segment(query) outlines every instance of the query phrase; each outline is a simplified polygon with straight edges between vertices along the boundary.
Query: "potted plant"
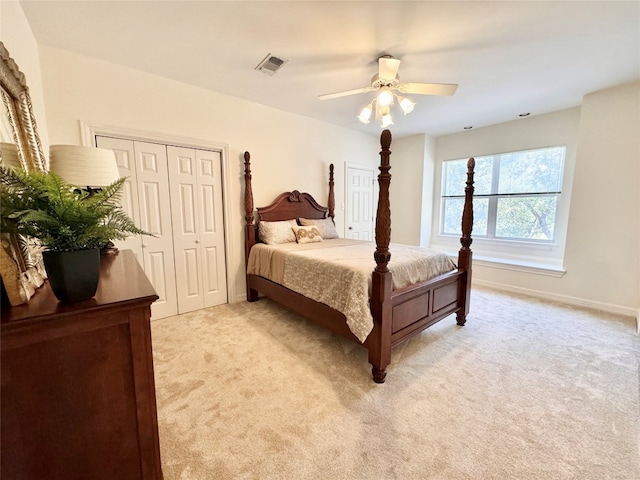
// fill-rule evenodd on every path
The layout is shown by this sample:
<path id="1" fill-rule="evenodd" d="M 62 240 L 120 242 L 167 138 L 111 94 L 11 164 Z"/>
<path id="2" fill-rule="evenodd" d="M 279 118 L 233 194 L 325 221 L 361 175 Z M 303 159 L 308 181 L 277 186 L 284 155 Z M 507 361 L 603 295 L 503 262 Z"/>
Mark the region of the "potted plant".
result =
<path id="1" fill-rule="evenodd" d="M 100 259 L 100 249 L 113 240 L 121 240 L 132 234 L 148 234 L 136 226 L 120 206 L 119 199 L 125 177 L 99 190 L 84 191 L 66 182 L 54 172 L 31 172 L 0 166 L 0 231 L 20 234 L 37 239 L 44 249 L 43 259 L 52 290 L 58 299 L 64 302 L 75 302 L 93 297 L 97 289 Z"/>

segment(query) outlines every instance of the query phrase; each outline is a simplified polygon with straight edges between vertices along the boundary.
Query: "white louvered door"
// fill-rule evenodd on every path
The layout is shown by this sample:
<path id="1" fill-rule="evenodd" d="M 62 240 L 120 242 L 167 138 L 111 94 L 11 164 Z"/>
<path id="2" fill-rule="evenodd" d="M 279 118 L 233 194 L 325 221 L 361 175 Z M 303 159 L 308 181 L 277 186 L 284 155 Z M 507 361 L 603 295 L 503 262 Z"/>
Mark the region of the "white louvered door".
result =
<path id="1" fill-rule="evenodd" d="M 224 229 L 222 201 L 221 154 L 218 152 L 171 146 L 167 147 L 171 196 L 177 288 L 178 309 L 181 313 L 202 308 L 227 303 L 226 271 L 224 245 Z"/>

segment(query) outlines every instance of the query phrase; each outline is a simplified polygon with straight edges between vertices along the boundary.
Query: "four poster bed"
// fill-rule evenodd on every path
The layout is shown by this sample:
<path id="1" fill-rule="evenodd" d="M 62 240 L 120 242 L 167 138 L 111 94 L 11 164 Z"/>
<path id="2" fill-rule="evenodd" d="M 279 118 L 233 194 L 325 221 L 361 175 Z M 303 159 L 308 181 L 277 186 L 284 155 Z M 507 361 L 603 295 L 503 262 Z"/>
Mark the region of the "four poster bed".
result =
<path id="1" fill-rule="evenodd" d="M 457 266 L 443 253 L 417 248 L 390 244 L 391 229 L 389 195 L 391 133 L 387 129 L 381 133 L 379 196 L 375 226 L 375 252 L 373 244 L 338 238 L 333 223 L 335 205 L 334 192 L 333 165 L 330 166 L 328 207 L 323 207 L 309 194 L 296 191 L 281 193 L 269 206 L 256 208 L 259 222 L 255 223 L 249 152 L 245 152 L 245 204 L 246 236 L 245 240 L 247 301 L 256 301 L 260 293 L 312 321 L 367 348 L 374 382 L 383 383 L 390 363 L 392 346 L 417 334 L 442 319 L 455 313 L 458 325 L 464 325 L 469 308 L 472 254 L 470 249 L 473 218 L 472 202 L 474 159 L 468 160 L 464 207 L 462 218 L 462 234 Z M 360 256 L 364 247 L 366 261 Z"/>

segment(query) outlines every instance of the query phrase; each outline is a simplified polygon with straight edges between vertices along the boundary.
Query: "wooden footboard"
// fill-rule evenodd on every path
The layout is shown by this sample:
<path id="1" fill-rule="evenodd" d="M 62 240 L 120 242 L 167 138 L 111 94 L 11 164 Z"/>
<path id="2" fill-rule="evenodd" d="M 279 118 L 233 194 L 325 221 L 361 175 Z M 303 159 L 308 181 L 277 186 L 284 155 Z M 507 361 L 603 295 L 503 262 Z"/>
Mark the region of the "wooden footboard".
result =
<path id="1" fill-rule="evenodd" d="M 380 172 L 378 179 L 380 189 L 375 227 L 376 249 L 373 255 L 376 265 L 372 273 L 370 305 L 373 319 L 373 329 L 363 344 L 368 350 L 374 382 L 381 383 L 385 382 L 386 370 L 391 360 L 391 347 L 417 334 L 445 317 L 456 314 L 458 325 L 464 325 L 469 309 L 472 255 L 470 247 L 473 218 L 473 171 L 475 163 L 472 157 L 467 164 L 467 176 L 464 207 L 461 225 L 462 233 L 457 270 L 396 291 L 392 291 L 392 275 L 388 267 L 391 258 L 390 245 L 391 222 L 389 198 L 390 174 L 390 155 L 391 133 L 386 129 L 381 135 Z M 360 343 L 347 326 L 345 316 L 340 312 L 259 276 L 247 274 L 247 301 L 257 301 L 259 292 L 337 334 Z M 277 221 L 304 217 L 321 219 L 334 217 L 333 164 L 330 171 L 328 208 L 320 207 L 310 195 L 295 191 L 282 194 L 268 207 L 258 208 L 258 216 L 264 221 Z M 254 217 L 253 197 L 251 189 L 250 154 L 245 152 L 245 212 L 246 224 L 245 251 L 247 260 L 251 249 L 259 240 Z"/>
<path id="2" fill-rule="evenodd" d="M 421 331 L 445 317 L 457 312 L 461 308 L 458 299 L 458 292 L 462 278 L 462 273 L 455 271 L 438 277 L 427 282 L 410 286 L 400 290 L 392 292 L 391 300 L 392 306 L 392 346 Z"/>

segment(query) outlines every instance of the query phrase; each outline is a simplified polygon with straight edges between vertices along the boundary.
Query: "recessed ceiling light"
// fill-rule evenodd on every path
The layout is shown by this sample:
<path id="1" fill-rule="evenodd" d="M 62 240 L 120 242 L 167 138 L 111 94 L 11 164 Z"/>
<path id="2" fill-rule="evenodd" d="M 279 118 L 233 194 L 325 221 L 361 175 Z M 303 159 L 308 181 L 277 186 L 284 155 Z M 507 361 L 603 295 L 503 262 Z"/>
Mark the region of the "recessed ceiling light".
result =
<path id="1" fill-rule="evenodd" d="M 473 128 L 473 126 L 467 126 L 463 127 L 465 130 L 469 130 Z"/>
<path id="2" fill-rule="evenodd" d="M 521 117 L 525 117 L 530 115 L 530 112 L 525 112 L 527 113 L 522 113 L 517 116 Z"/>

